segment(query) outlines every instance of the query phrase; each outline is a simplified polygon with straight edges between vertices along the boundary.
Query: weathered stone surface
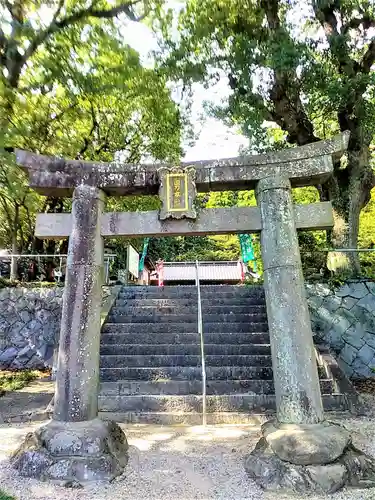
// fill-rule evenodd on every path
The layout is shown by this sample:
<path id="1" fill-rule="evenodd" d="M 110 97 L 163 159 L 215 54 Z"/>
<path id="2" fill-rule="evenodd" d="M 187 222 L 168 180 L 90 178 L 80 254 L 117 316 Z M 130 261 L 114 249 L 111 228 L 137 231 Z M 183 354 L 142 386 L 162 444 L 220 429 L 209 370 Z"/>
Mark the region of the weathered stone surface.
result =
<path id="1" fill-rule="evenodd" d="M 353 371 L 351 375 L 354 379 L 360 378 L 358 379 L 374 376 L 374 372 L 372 370 L 368 365 L 364 363 L 362 359 L 358 357 L 356 357 L 351 367 Z"/>
<path id="2" fill-rule="evenodd" d="M 358 351 L 358 349 L 354 347 L 349 344 L 346 344 L 340 353 L 340 358 L 343 360 L 350 366 L 353 362 L 357 355 Z M 362 340 L 363 344 L 361 345 L 364 345 L 364 343 Z"/>
<path id="3" fill-rule="evenodd" d="M 0 356 L 0 361 L 2 366 L 5 367 L 9 367 L 17 355 L 18 351 L 15 347 L 9 347 L 4 350 Z"/>
<path id="4" fill-rule="evenodd" d="M 348 479 L 349 474 L 346 468 L 343 464 L 337 463 L 339 464 L 330 464 L 322 466 L 309 466 L 305 468 L 310 477 L 311 482 L 316 485 L 316 489 L 319 489 L 323 492 L 330 494 L 334 493 L 339 490 L 344 486 Z"/>
<path id="5" fill-rule="evenodd" d="M 69 240 L 69 244 L 62 314 L 54 411 L 54 419 L 61 421 L 83 421 L 97 418 L 98 406 L 100 330 L 101 326 L 100 317 L 101 313 L 103 257 L 104 250 L 103 239 L 100 234 L 100 217 L 104 208 L 104 194 L 97 189 L 83 184 L 75 189 L 72 208 L 73 222 L 73 236 Z"/>
<path id="6" fill-rule="evenodd" d="M 282 171 L 291 181 L 293 186 L 315 185 L 327 179 L 333 170 L 332 157 L 341 157 L 347 145 L 349 136 L 346 132 L 332 139 L 280 152 L 215 160 L 192 162 L 181 164 L 181 168 L 193 166 L 196 170 L 198 191 L 254 189 L 256 182 L 264 177 L 277 175 L 280 171 L 280 162 L 282 162 Z M 122 164 L 118 162 L 107 163 L 85 162 L 44 156 L 16 149 L 16 161 L 29 172 L 29 185 L 44 195 L 64 196 L 71 195 L 75 187 L 83 184 L 98 187 L 108 194 L 114 195 L 135 194 L 157 194 L 160 181 L 156 172 L 162 165 Z"/>
<path id="7" fill-rule="evenodd" d="M 63 288 L 58 286 L 50 288 L 38 288 L 34 289 L 24 288 L 0 289 L 0 369 L 20 369 L 24 368 L 39 369 L 52 366 L 53 360 L 53 352 L 58 344 L 60 326 Z M 29 320 L 25 323 L 21 318 L 21 314 L 26 308 Z M 102 287 L 103 297 L 108 291 L 108 287 Z M 30 355 L 25 357 L 25 347 Z"/>
<path id="8" fill-rule="evenodd" d="M 322 325 L 326 330 L 329 326 L 330 327 L 337 317 L 333 313 L 329 311 L 322 305 L 316 312 L 317 317 L 322 324 Z"/>
<path id="9" fill-rule="evenodd" d="M 323 303 L 323 307 L 329 311 L 329 312 L 334 313 L 340 308 L 342 303 L 342 299 L 339 297 L 330 295 L 332 296 L 326 296 Z"/>
<path id="10" fill-rule="evenodd" d="M 337 361 L 340 367 L 344 372 L 346 375 L 346 376 L 350 378 L 354 374 L 354 370 L 352 366 L 350 366 L 344 359 L 339 356 Z"/>
<path id="11" fill-rule="evenodd" d="M 349 296 L 351 292 L 351 288 L 350 288 L 349 284 L 345 284 L 337 290 L 336 291 L 336 296 L 340 297 L 344 297 Z"/>
<path id="12" fill-rule="evenodd" d="M 52 290 L 41 288 L 37 289 L 17 288 L 0 290 L 0 326 L 0 362 L 0 368 L 20 369 L 28 367 L 33 368 L 50 367 L 50 359 L 47 355 L 56 343 L 57 332 L 59 328 L 63 288 L 55 286 Z M 31 359 L 35 361 L 34 365 L 29 364 Z"/>
<path id="13" fill-rule="evenodd" d="M 368 345 L 374 349 L 375 349 L 375 334 L 369 332 L 365 332 L 363 339 L 366 343 Z"/>
<path id="14" fill-rule="evenodd" d="M 329 331 L 324 333 L 324 336 L 322 335 L 324 342 L 329 344 L 333 351 L 338 352 L 342 350 L 345 345 L 345 343 L 343 339 L 342 332 L 341 332 L 336 329 L 334 324 L 332 324 L 331 329 L 330 327 Z"/>
<path id="15" fill-rule="evenodd" d="M 322 296 L 316 295 L 310 295 L 307 300 L 308 302 L 309 307 L 314 310 L 315 310 L 322 306 L 324 300 Z"/>
<path id="16" fill-rule="evenodd" d="M 364 297 L 368 294 L 368 290 L 365 284 L 366 283 L 361 282 L 355 283 L 355 282 L 350 284 L 350 297 L 357 298 L 355 299 L 360 299 Z"/>
<path id="17" fill-rule="evenodd" d="M 329 343 L 334 347 L 338 345 L 339 346 L 343 344 L 342 337 L 353 324 L 346 318 L 342 316 L 337 316 L 334 320 L 328 332 L 327 337 L 329 339 Z"/>
<path id="18" fill-rule="evenodd" d="M 280 422 L 314 423 L 323 420 L 323 410 L 316 362 L 314 352 L 310 319 L 304 286 L 297 234 L 295 226 L 290 181 L 283 176 L 274 176 L 262 179 L 257 186 L 257 196 L 262 218 L 261 244 L 264 275 L 264 284 L 267 306 L 268 323 L 272 345 L 272 361 L 275 389 L 277 413 Z"/>
<path id="19" fill-rule="evenodd" d="M 371 313 L 375 312 L 375 296 L 371 294 L 368 293 L 367 295 L 363 297 L 358 301 L 357 306 L 365 309 L 369 312 Z"/>
<path id="20" fill-rule="evenodd" d="M 314 306 L 314 299 L 311 303 L 311 297 L 321 297 L 322 284 L 310 284 L 306 286 L 310 297 L 309 302 L 313 331 L 316 339 L 327 345 L 334 351 L 340 355 L 340 364 L 348 377 L 352 376 L 357 378 L 374 377 L 375 373 L 372 366 L 375 362 L 372 350 L 375 346 L 375 297 L 372 293 L 374 282 L 349 282 L 336 291 L 323 286 L 324 301 L 318 309 Z M 342 301 L 341 306 L 333 312 L 328 310 L 326 306 L 337 294 Z"/>
<path id="21" fill-rule="evenodd" d="M 332 294 L 332 292 L 328 285 L 324 283 L 319 283 L 315 285 L 309 285 L 311 286 L 310 293 L 315 295 L 315 294 L 323 297 L 328 296 Z"/>
<path id="22" fill-rule="evenodd" d="M 81 483 L 96 480 L 105 480 L 109 481 L 123 472 L 128 459 L 127 452 L 128 447 L 125 435 L 119 426 L 113 422 L 104 422 L 99 419 L 95 419 L 90 421 L 70 423 L 53 421 L 29 434 L 24 442 L 12 457 L 13 466 L 24 476 L 37 478 L 41 480 L 74 481 Z"/>
<path id="23" fill-rule="evenodd" d="M 358 350 L 359 349 L 364 345 L 365 341 L 363 338 L 365 336 L 365 332 L 360 324 L 357 324 L 352 326 L 346 331 L 342 337 L 345 344 L 348 344 L 354 347 Z"/>
<path id="24" fill-rule="evenodd" d="M 351 282 L 345 284 L 340 288 L 336 291 L 336 296 L 339 297 L 345 297 L 349 296 L 355 299 L 360 299 L 366 296 L 369 292 L 368 288 L 367 288 L 365 283 L 361 282 Z"/>
<path id="25" fill-rule="evenodd" d="M 344 464 L 348 472 L 348 478 L 347 482 L 348 486 L 362 488 L 366 488 L 375 487 L 375 462 L 373 458 L 366 455 L 352 445 L 346 449 L 346 453 L 341 457 L 340 462 Z"/>
<path id="26" fill-rule="evenodd" d="M 326 439 L 331 425 L 333 434 L 337 437 L 340 444 L 337 449 L 341 449 L 341 453 L 336 458 L 333 463 L 317 463 L 313 465 L 300 465 L 295 463 L 296 459 L 291 453 L 287 455 L 288 460 L 283 459 L 275 453 L 270 442 L 273 431 L 280 424 L 268 423 L 262 427 L 263 435 L 252 452 L 245 458 L 245 469 L 251 478 L 265 490 L 284 490 L 305 495 L 310 493 L 331 494 L 346 486 L 370 487 L 375 485 L 375 460 L 365 455 L 353 446 L 348 432 L 339 426 L 325 423 L 326 430 L 320 438 Z M 302 438 L 296 434 L 291 448 L 287 442 L 286 444 L 290 452 L 304 446 L 311 447 L 311 442 Z M 319 449 L 325 444 L 318 442 Z"/>
<path id="27" fill-rule="evenodd" d="M 342 299 L 342 307 L 348 309 L 346 310 L 351 310 L 357 303 L 358 301 L 359 300 L 352 297 L 348 296 Z"/>
<path id="28" fill-rule="evenodd" d="M 342 427 L 337 425 L 325 423 L 313 424 L 280 424 L 269 422 L 263 426 L 262 431 L 265 438 L 272 450 L 281 460 L 300 465 L 321 465 L 333 462 L 341 455 L 350 442 L 350 434 Z"/>
<path id="29" fill-rule="evenodd" d="M 103 237 L 121 236 L 126 237 L 144 237 L 148 236 L 157 237 L 185 235 L 186 233 L 197 236 L 201 235 L 214 234 L 240 233 L 247 232 L 259 233 L 261 229 L 260 211 L 258 207 L 231 207 L 229 208 L 222 208 L 202 209 L 199 213 L 199 217 L 195 220 L 164 221 L 159 219 L 159 211 L 135 212 L 108 212 L 103 214 L 101 218 L 101 233 Z M 296 228 L 306 230 L 326 229 L 332 227 L 332 208 L 329 202 L 301 205 L 294 205 L 295 219 Z M 72 219 L 71 214 L 37 214 L 35 234 L 40 238 L 51 239 L 62 239 L 68 237 L 72 230 Z"/>
<path id="30" fill-rule="evenodd" d="M 375 353 L 375 350 L 367 344 L 360 348 L 357 355 L 359 361 L 368 366 L 374 357 Z"/>

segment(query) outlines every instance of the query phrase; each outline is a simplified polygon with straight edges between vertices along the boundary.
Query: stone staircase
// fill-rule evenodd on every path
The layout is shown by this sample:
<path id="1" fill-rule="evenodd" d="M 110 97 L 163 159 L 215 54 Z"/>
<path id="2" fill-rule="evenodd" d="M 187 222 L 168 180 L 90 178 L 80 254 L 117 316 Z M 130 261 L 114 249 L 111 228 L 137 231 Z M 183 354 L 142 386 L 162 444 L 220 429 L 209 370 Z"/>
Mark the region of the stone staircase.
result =
<path id="1" fill-rule="evenodd" d="M 193 286 L 160 287 L 123 287 L 102 328 L 101 341 L 101 387 L 99 399 L 100 416 L 122 422 L 133 422 L 171 424 L 186 423 L 199 425 L 202 421 L 202 382 L 200 340 L 197 330 L 197 289 Z M 245 423 L 253 421 L 254 415 L 274 411 L 275 405 L 271 357 L 264 292 L 261 286 L 213 286 L 201 286 L 207 382 L 207 401 L 208 423 Z M 321 387 L 326 409 L 346 409 L 349 403 L 346 395 L 341 394 L 339 384 L 332 378 L 326 352 L 323 357 L 317 356 Z"/>

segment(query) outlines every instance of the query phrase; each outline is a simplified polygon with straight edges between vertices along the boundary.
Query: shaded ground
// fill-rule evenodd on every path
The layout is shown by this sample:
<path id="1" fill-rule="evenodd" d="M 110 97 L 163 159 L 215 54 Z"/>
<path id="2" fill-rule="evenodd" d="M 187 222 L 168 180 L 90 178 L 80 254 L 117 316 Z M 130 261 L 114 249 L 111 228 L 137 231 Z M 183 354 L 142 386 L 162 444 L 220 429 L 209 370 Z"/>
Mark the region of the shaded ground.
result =
<path id="1" fill-rule="evenodd" d="M 93 484 L 84 489 L 67 489 L 50 484 L 22 478 L 16 475 L 9 465 L 8 456 L 22 440 L 26 433 L 35 428 L 38 424 L 28 424 L 0 425 L 0 488 L 12 495 L 18 500 L 138 500 L 191 500 L 195 499 L 206 500 L 291 500 L 291 495 L 261 492 L 253 482 L 248 479 L 243 468 L 243 458 L 253 447 L 259 436 L 259 426 L 219 426 L 203 428 L 199 427 L 169 427 L 140 425 L 122 426 L 128 436 L 130 447 L 130 459 L 125 474 L 110 485 Z M 375 456 L 375 422 L 370 418 L 349 418 L 342 422 L 352 431 L 355 444 Z M 375 490 L 347 490 L 331 496 L 332 500 L 375 500 Z M 310 500 L 322 500 L 327 497 L 313 495 Z M 366 402 L 375 408 L 375 398 Z"/>
<path id="2" fill-rule="evenodd" d="M 84 489 L 67 489 L 54 485 L 20 477 L 10 466 L 9 456 L 23 440 L 26 434 L 42 424 L 35 422 L 27 423 L 0 424 L 0 496 L 0 500 L 124 500 L 281 500 L 302 499 L 298 495 L 292 498 L 290 494 L 264 493 L 247 477 L 243 467 L 244 456 L 252 449 L 259 437 L 259 425 L 229 425 L 201 427 L 182 427 L 139 425 L 122 425 L 130 444 L 129 463 L 124 475 L 109 485 L 94 483 Z M 45 410 L 53 394 L 53 383 L 39 380 L 21 390 L 0 398 L 0 410 L 3 414 L 15 416 L 19 411 L 23 418 L 33 418 L 41 412 L 46 417 Z M 328 415 L 329 419 L 340 421 L 352 432 L 354 444 L 375 457 L 375 394 L 361 394 L 366 416 L 345 418 Z M 333 500 L 375 500 L 375 489 L 369 490 L 345 490 L 329 497 Z M 323 500 L 327 497 L 316 495 L 309 500 Z M 2 491 L 11 497 L 1 496 Z"/>
<path id="3" fill-rule="evenodd" d="M 352 382 L 356 390 L 360 393 L 371 394 L 375 394 L 375 378 L 373 379 L 369 379 L 353 381 Z"/>
<path id="4" fill-rule="evenodd" d="M 44 420 L 49 417 L 46 412 L 47 407 L 52 398 L 54 391 L 54 384 L 45 378 L 36 380 L 32 382 L 20 389 L 13 392 L 8 392 L 0 398 L 0 423 L 13 422 L 20 422 L 34 420 Z"/>

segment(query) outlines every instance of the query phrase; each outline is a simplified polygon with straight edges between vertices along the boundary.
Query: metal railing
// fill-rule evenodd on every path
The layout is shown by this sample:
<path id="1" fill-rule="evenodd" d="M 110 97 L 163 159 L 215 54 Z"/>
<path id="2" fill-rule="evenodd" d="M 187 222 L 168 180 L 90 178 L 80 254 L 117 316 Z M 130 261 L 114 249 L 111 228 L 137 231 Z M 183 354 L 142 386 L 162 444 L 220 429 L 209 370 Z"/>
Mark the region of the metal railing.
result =
<path id="1" fill-rule="evenodd" d="M 42 281 L 41 276 L 42 278 L 43 273 L 41 271 L 42 267 L 41 264 L 43 259 L 52 259 L 58 262 L 58 263 L 54 269 L 54 277 L 56 282 L 60 283 L 61 280 L 64 274 L 63 271 L 64 266 L 63 261 L 67 259 L 68 254 L 12 254 L 8 254 L 0 255 L 0 263 L 3 262 L 9 263 L 9 268 L 12 261 L 16 260 L 16 262 L 26 259 L 31 261 L 36 261 L 39 269 L 39 274 L 40 278 L 36 281 Z M 104 254 L 104 283 L 108 284 L 109 280 L 110 262 L 114 260 L 118 256 L 115 254 Z M 21 281 L 29 281 L 25 279 L 21 279 Z M 0 277 L 1 275 L 1 267 L 0 269 Z M 8 275 L 10 272 L 10 268 L 9 270 Z"/>
<path id="2" fill-rule="evenodd" d="M 201 356 L 202 378 L 202 425 L 206 427 L 207 421 L 206 396 L 206 377 L 205 354 L 204 336 L 203 329 L 202 307 L 201 298 L 200 280 L 199 273 L 199 264 L 198 260 L 195 261 L 196 273 L 197 299 L 198 311 L 198 331 L 200 338 Z"/>

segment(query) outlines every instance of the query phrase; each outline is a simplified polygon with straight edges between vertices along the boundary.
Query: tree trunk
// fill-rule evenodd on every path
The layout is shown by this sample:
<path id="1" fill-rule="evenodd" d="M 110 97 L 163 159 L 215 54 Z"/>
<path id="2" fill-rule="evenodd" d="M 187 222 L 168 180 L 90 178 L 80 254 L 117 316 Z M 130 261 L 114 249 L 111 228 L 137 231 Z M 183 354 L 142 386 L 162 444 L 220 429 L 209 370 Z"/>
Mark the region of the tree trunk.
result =
<path id="1" fill-rule="evenodd" d="M 358 243 L 360 212 L 371 199 L 371 190 L 374 185 L 374 177 L 369 162 L 369 150 L 367 146 L 362 146 L 361 150 L 348 150 L 348 166 L 344 169 L 336 168 L 334 177 L 320 190 L 321 200 L 331 200 L 334 210 L 334 226 L 328 237 L 329 245 L 335 248 L 357 249 Z M 328 267 L 335 272 L 341 272 L 354 276 L 360 276 L 361 270 L 359 254 L 356 250 L 352 252 L 332 252 L 328 259 Z"/>
<path id="2" fill-rule="evenodd" d="M 374 176 L 369 161 L 369 150 L 367 146 L 358 151 L 348 151 L 348 167 L 351 172 L 349 187 L 348 214 L 348 244 L 349 248 L 358 248 L 359 223 L 361 210 L 368 204 L 371 198 L 371 191 L 374 186 Z M 350 252 L 349 256 L 353 271 L 356 275 L 360 275 L 361 269 L 358 252 Z"/>
<path id="3" fill-rule="evenodd" d="M 17 204 L 15 207 L 15 211 L 13 227 L 12 236 L 12 255 L 18 254 L 18 247 L 17 238 L 19 226 L 19 207 Z M 10 278 L 13 282 L 18 279 L 18 258 L 12 256 L 11 261 Z"/>
<path id="4" fill-rule="evenodd" d="M 12 251 L 11 249 L 12 255 L 11 260 L 10 277 L 10 281 L 14 281 L 18 279 L 18 261 L 17 257 L 13 257 L 14 254 L 18 254 L 17 236 L 15 232 L 12 235 Z"/>

